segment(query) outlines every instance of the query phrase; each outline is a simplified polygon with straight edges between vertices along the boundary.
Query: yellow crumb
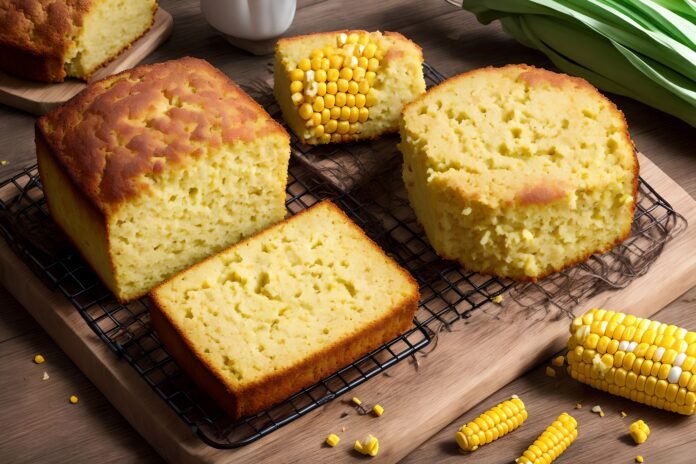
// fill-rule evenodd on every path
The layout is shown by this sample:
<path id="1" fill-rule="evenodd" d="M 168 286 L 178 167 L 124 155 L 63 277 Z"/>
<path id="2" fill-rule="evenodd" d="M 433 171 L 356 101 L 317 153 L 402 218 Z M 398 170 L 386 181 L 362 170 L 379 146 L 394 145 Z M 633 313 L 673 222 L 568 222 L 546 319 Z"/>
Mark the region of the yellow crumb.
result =
<path id="1" fill-rule="evenodd" d="M 563 366 L 565 361 L 565 357 L 563 356 L 558 356 L 552 360 L 551 364 L 554 366 L 558 367 L 562 367 Z"/>
<path id="2" fill-rule="evenodd" d="M 622 411 L 620 413 L 621 417 L 627 417 L 628 414 L 626 412 Z"/>
<path id="3" fill-rule="evenodd" d="M 640 455 L 639 455 L 635 457 L 635 462 L 638 463 L 642 463 L 644 462 L 644 458 Z"/>
<path id="4" fill-rule="evenodd" d="M 37 364 L 41 364 L 45 362 L 45 358 L 40 354 L 36 354 L 33 360 L 33 362 Z"/>
<path id="5" fill-rule="evenodd" d="M 42 380 L 44 381 L 49 379 L 49 376 L 47 372 L 45 370 L 43 373 Z"/>
<path id="6" fill-rule="evenodd" d="M 582 404 L 578 402 L 577 404 L 576 402 L 575 409 L 580 409 L 584 406 Z"/>
<path id="7" fill-rule="evenodd" d="M 339 443 L 340 439 L 337 435 L 332 433 L 327 437 L 325 441 L 328 446 L 333 447 L 334 447 Z"/>
<path id="8" fill-rule="evenodd" d="M 370 434 L 365 438 L 361 441 L 357 439 L 354 445 L 354 449 L 358 452 L 362 454 L 372 456 L 372 457 L 376 456 L 379 450 L 379 442 L 377 438 Z"/>
<path id="9" fill-rule="evenodd" d="M 373 407 L 373 411 L 375 415 L 379 417 L 380 416 L 384 413 L 384 409 L 381 405 L 377 404 Z"/>
<path id="10" fill-rule="evenodd" d="M 501 295 L 496 295 L 492 300 L 493 302 L 498 304 L 502 303 L 503 299 L 503 296 Z"/>
<path id="11" fill-rule="evenodd" d="M 600 414 L 599 415 L 600 417 L 604 417 L 604 413 L 602 409 L 599 405 L 596 405 L 592 407 L 591 411 L 594 413 Z"/>
<path id="12" fill-rule="evenodd" d="M 71 404 L 77 404 L 79 400 L 77 396 L 73 395 L 71 396 L 70 396 L 69 400 Z"/>
<path id="13" fill-rule="evenodd" d="M 358 397 L 352 397 L 351 401 L 356 405 L 359 406 L 363 403 L 362 402 Z"/>
<path id="14" fill-rule="evenodd" d="M 1 160 L 0 163 L 1 166 L 5 166 L 9 164 L 9 161 L 5 160 Z"/>
<path id="15" fill-rule="evenodd" d="M 547 366 L 545 371 L 547 376 L 550 377 L 556 377 L 556 372 L 552 367 L 548 366 Z"/>

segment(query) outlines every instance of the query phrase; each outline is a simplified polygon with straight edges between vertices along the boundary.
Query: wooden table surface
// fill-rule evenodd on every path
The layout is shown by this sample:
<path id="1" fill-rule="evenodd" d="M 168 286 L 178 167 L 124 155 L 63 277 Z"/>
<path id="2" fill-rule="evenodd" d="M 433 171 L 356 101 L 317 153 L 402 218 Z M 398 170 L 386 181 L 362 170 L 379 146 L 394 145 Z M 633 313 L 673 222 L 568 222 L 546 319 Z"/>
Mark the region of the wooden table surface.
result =
<path id="1" fill-rule="evenodd" d="M 129 425 L 61 351 L 4 287 L 0 287 L 0 409 L 4 430 L 0 437 L 0 462 L 161 462 L 159 456 Z M 442 431 L 431 431 L 435 436 L 408 457 L 406 462 L 466 462 L 486 463 L 509 462 L 543 429 L 551 416 L 573 407 L 576 401 L 583 401 L 585 407 L 577 413 L 587 425 L 580 432 L 594 436 L 593 447 L 571 448 L 560 462 L 629 462 L 639 450 L 651 463 L 693 462 L 694 442 L 694 420 L 681 418 L 595 392 L 563 376 L 553 380 L 545 377 L 541 366 L 493 395 Z M 547 59 L 538 52 L 525 48 L 505 36 L 497 25 L 481 26 L 470 13 L 455 9 L 442 1 L 403 0 L 357 1 L 347 11 L 345 1 L 329 0 L 299 10 L 289 34 L 349 28 L 375 29 L 400 31 L 423 46 L 426 60 L 447 76 L 478 67 L 522 62 L 552 68 Z M 676 119 L 628 99 L 611 96 L 626 114 L 636 146 L 690 194 L 696 197 L 696 154 L 694 150 L 695 129 Z M 193 0 L 160 0 L 160 4 L 174 16 L 175 24 L 172 38 L 145 61 L 154 62 L 189 55 L 206 58 L 238 82 L 250 81 L 269 61 L 269 57 L 258 57 L 234 48 L 210 29 L 200 15 L 198 2 Z M 520 394 L 535 413 L 524 427 L 501 443 L 484 448 L 469 456 L 461 456 L 452 438 L 456 427 L 512 393 Z M 35 161 L 32 116 L 6 107 L 0 107 L 0 161 L 0 179 Z M 695 287 L 659 313 L 656 318 L 696 328 L 696 291 Z M 627 440 L 623 430 L 639 415 L 653 424 L 654 432 L 649 442 L 635 450 Z M 606 418 L 589 417 L 592 404 L 602 404 L 607 412 Z M 31 361 L 36 352 L 46 357 L 46 363 L 38 366 Z M 74 394 L 81 400 L 72 406 L 67 399 Z M 617 413 L 623 409 L 630 414 L 623 420 Z M 44 370 L 51 378 L 42 381 Z"/>

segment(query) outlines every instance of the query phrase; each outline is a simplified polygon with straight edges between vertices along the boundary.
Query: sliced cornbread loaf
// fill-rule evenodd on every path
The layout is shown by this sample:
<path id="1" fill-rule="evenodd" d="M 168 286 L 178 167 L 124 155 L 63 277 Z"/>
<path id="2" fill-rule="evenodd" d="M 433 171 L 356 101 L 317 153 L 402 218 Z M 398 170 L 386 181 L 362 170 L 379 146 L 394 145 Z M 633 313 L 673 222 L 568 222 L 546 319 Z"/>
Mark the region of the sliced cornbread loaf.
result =
<path id="1" fill-rule="evenodd" d="M 626 238 L 630 232 L 637 191 L 638 163 L 623 115 L 611 102 L 584 80 L 523 65 L 512 65 L 501 68 L 479 69 L 448 80 L 405 108 L 401 124 L 401 150 L 404 156 L 403 175 L 411 204 L 433 247 L 441 256 L 458 261 L 469 270 L 524 280 L 537 279 L 585 259 L 593 253 L 606 251 Z"/>
<path id="2" fill-rule="evenodd" d="M 286 213 L 284 204 L 289 154 L 289 135 L 255 102 L 224 75 L 205 61 L 189 58 L 136 68 L 95 83 L 63 106 L 38 120 L 36 131 L 37 155 L 40 175 L 51 214 L 106 285 L 120 300 L 127 301 L 142 295 L 171 275 L 210 255 L 282 219 Z"/>
<path id="3" fill-rule="evenodd" d="M 0 69 L 19 76 L 46 82 L 62 82 L 66 76 L 87 79 L 98 69 L 116 57 L 149 29 L 153 23 L 157 5 L 156 0 L 23 0 L 0 0 Z"/>
<path id="4" fill-rule="evenodd" d="M 417 285 L 410 275 L 382 252 L 372 241 L 331 202 L 325 201 L 182 272 L 154 289 L 151 295 L 155 305 L 151 312 L 153 324 L 161 341 L 184 369 L 233 417 L 251 414 L 282 400 L 301 388 L 314 383 L 407 330 L 415 313 L 419 297 Z"/>
<path id="5" fill-rule="evenodd" d="M 398 33 L 369 32 L 356 30 L 313 34 L 279 40 L 276 49 L 274 93 L 289 126 L 301 140 L 309 144 L 351 141 L 374 138 L 384 133 L 397 131 L 399 115 L 404 105 L 414 99 L 425 91 L 422 50 L 418 46 Z"/>

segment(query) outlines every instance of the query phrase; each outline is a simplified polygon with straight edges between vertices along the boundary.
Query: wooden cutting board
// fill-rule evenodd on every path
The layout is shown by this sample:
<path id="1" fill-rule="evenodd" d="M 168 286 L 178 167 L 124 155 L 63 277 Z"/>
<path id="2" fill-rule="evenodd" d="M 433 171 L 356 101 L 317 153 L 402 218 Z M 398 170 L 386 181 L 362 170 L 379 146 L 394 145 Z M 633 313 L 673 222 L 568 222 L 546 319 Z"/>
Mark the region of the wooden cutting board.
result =
<path id="1" fill-rule="evenodd" d="M 48 290 L 2 241 L 0 245 L 0 280 L 133 426 L 170 462 L 355 462 L 365 458 L 352 451 L 352 443 L 370 432 L 380 439 L 379 462 L 396 462 L 478 402 L 562 348 L 567 338 L 569 320 L 563 314 L 523 311 L 507 298 L 502 305 L 489 304 L 472 314 L 471 318 L 455 323 L 452 332 L 442 332 L 434 351 L 421 359 L 418 371 L 412 363 L 404 362 L 355 389 L 353 394 L 370 403 L 379 402 L 387 410 L 382 417 L 361 416 L 341 399 L 330 402 L 321 408 L 256 442 L 236 450 L 217 450 L 204 445 L 124 360 L 118 359 L 88 327 L 76 310 L 59 294 Z M 641 316 L 650 316 L 696 284 L 696 227 L 691 226 L 669 243 L 648 273 L 620 291 L 602 293 L 582 303 L 579 312 L 594 306 L 626 308 Z M 692 224 L 696 223 L 696 201 L 646 158 L 641 156 L 641 175 Z M 336 448 L 329 448 L 322 442 L 329 433 L 338 433 L 342 440 Z"/>
<path id="2" fill-rule="evenodd" d="M 0 72 L 0 104 L 11 106 L 36 115 L 42 115 L 71 98 L 86 87 L 85 83 L 75 79 L 68 79 L 62 83 L 42 83 L 19 78 Z M 173 26 L 173 19 L 171 15 L 160 7 L 156 13 L 154 23 L 150 30 L 138 40 L 127 50 L 104 68 L 96 72 L 92 77 L 92 81 L 101 79 L 133 67 L 145 58 L 170 36 Z"/>

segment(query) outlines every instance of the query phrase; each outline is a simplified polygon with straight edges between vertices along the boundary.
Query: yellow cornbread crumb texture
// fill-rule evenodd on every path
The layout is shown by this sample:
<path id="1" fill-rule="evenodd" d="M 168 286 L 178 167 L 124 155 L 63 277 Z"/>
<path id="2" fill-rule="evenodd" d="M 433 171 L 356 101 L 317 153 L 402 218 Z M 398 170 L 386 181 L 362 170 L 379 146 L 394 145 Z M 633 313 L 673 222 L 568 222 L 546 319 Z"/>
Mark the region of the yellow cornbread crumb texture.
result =
<path id="1" fill-rule="evenodd" d="M 578 433 L 576 420 L 567 413 L 563 413 L 552 423 L 516 461 L 519 464 L 550 464 L 567 449 L 567 448 L 577 437 Z"/>
<path id="2" fill-rule="evenodd" d="M 354 359 L 382 344 L 409 327 L 418 302 L 418 288 L 411 276 L 386 255 L 336 206 L 327 200 L 247 240 L 242 242 L 176 276 L 155 289 L 152 294 L 157 306 L 152 312 L 156 330 L 169 333 L 160 318 L 165 317 L 186 337 L 188 346 L 203 359 L 239 405 L 238 414 L 249 414 L 308 384 L 315 382 Z M 296 368 L 300 374 L 289 377 L 283 374 Z M 346 348 L 336 349 L 350 340 L 358 340 Z"/>
<path id="3" fill-rule="evenodd" d="M 468 270 L 525 280 L 538 279 L 589 257 L 592 253 L 606 251 L 628 235 L 632 221 L 638 164 L 623 115 L 611 102 L 582 80 L 523 65 L 511 65 L 501 68 L 483 68 L 449 79 L 406 107 L 400 124 L 401 141 L 399 146 L 404 158 L 403 175 L 410 202 L 432 245 L 440 256 L 458 261 Z"/>
<path id="4" fill-rule="evenodd" d="M 361 454 L 368 455 L 373 457 L 377 455 L 379 450 L 379 442 L 377 438 L 370 434 L 366 437 L 362 441 L 357 439 L 354 445 L 354 449 Z"/>
<path id="5" fill-rule="evenodd" d="M 515 430 L 522 425 L 527 418 L 528 414 L 525 406 L 521 399 L 515 397 L 499 404 L 485 412 L 474 420 L 461 427 L 459 431 L 455 433 L 455 438 L 460 448 L 467 451 L 474 451 L 483 445 L 488 444 L 509 433 Z"/>
<path id="6" fill-rule="evenodd" d="M 301 140 L 309 144 L 320 144 L 344 142 L 373 137 L 385 132 L 396 130 L 399 113 L 403 105 L 425 91 L 420 48 L 400 35 L 361 31 L 346 31 L 311 35 L 280 40 L 276 49 L 275 94 L 288 124 Z"/>
<path id="7" fill-rule="evenodd" d="M 568 362 L 570 375 L 575 379 L 599 389 L 651 406 L 691 416 L 696 409 L 696 333 L 683 328 L 618 312 L 601 309 L 592 309 L 572 322 L 570 328 L 571 336 L 568 342 Z"/>
<path id="8" fill-rule="evenodd" d="M 33 360 L 33 362 L 36 364 L 41 364 L 45 362 L 45 358 L 40 354 L 36 354 Z"/>
<path id="9" fill-rule="evenodd" d="M 650 434 L 650 430 L 647 424 L 643 420 L 639 420 L 632 423 L 629 428 L 629 433 L 632 438 L 636 444 L 641 444 L 645 442 Z"/>
<path id="10" fill-rule="evenodd" d="M 328 446 L 333 447 L 334 447 L 339 443 L 340 439 L 337 435 L 332 433 L 327 437 L 325 441 Z"/>

